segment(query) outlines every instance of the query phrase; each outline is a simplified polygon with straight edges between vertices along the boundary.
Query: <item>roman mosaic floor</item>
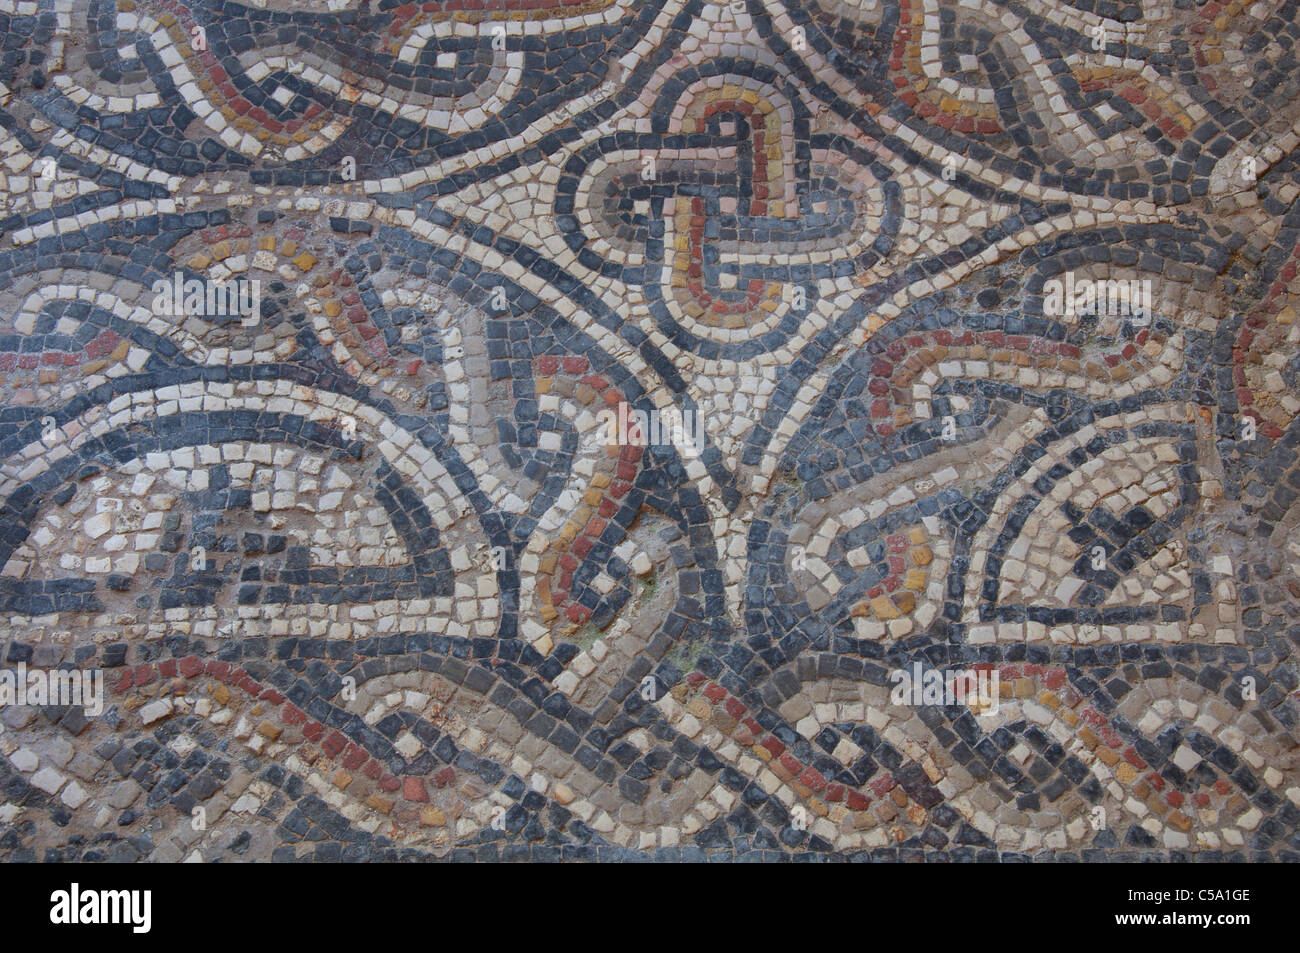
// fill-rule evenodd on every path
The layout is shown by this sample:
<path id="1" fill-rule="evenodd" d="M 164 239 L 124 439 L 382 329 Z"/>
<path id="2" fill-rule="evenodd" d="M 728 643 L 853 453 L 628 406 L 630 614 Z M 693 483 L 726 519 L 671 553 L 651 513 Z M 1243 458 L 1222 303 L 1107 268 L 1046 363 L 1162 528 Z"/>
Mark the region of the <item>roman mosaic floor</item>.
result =
<path id="1" fill-rule="evenodd" d="M 0 860 L 728 860 L 1300 860 L 1297 645 L 1300 641 L 1300 84 L 1298 0 L 734 0 L 249 0 L 0 0 L 0 665 Z"/>

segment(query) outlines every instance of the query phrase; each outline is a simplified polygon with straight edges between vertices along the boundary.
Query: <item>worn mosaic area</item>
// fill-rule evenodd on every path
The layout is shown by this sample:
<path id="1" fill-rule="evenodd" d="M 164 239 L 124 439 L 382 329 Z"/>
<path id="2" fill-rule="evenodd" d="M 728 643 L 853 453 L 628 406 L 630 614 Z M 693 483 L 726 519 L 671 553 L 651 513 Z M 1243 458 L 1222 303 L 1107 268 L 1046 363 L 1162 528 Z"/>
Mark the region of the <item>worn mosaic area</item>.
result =
<path id="1" fill-rule="evenodd" d="M 1296 647 L 1300 634 L 1300 277 L 1300 73 L 1296 1 L 656 0 L 262 0 L 0 0 L 0 646 L 6 671 L 103 673 L 103 709 L 7 701 L 0 713 L 0 860 L 727 859 L 1300 859 Z M 202 296 L 259 282 L 247 312 Z M 901 674 L 945 689 L 936 697 L 896 692 Z"/>

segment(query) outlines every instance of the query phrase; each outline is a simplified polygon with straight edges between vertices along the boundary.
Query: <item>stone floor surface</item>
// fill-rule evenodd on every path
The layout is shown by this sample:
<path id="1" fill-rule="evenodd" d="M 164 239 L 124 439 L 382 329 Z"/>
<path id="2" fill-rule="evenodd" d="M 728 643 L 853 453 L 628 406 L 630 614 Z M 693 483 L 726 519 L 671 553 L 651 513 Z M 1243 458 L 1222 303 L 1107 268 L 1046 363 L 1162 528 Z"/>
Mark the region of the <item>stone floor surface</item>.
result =
<path id="1" fill-rule="evenodd" d="M 196 0 L 0 0 L 0 861 L 223 861 L 457 859 L 1300 860 L 1300 275 L 1300 0 L 733 0 Z"/>

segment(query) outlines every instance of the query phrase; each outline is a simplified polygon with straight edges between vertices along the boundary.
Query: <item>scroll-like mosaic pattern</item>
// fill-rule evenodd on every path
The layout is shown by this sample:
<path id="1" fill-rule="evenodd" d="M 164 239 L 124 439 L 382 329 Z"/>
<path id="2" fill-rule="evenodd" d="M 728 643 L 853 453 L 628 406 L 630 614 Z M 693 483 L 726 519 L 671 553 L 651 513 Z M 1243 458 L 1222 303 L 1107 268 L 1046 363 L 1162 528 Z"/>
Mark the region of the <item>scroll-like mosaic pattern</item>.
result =
<path id="1" fill-rule="evenodd" d="M 832 855 L 895 859 L 1300 859 L 1296 646 L 1300 638 L 1300 88 L 1298 2 L 955 0 L 439 0 L 0 0 L 0 860 L 767 859 Z"/>

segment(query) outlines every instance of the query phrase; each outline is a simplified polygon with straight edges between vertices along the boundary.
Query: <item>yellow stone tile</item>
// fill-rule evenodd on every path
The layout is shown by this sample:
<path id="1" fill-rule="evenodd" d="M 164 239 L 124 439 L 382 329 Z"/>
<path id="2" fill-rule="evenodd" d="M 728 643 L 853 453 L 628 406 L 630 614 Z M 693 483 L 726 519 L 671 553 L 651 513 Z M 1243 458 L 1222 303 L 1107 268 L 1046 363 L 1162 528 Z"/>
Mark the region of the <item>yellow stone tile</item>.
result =
<path id="1" fill-rule="evenodd" d="M 710 717 L 712 713 L 712 707 L 703 696 L 698 696 L 688 703 L 686 707 L 687 712 L 696 718 L 702 721 L 707 721 Z"/>
<path id="2" fill-rule="evenodd" d="M 443 811 L 433 807 L 423 807 L 420 812 L 420 821 L 422 825 L 432 827 L 440 827 L 445 826 L 447 819 Z"/>
<path id="3" fill-rule="evenodd" d="M 870 605 L 873 613 L 880 619 L 887 620 L 899 618 L 901 614 L 897 609 L 892 600 L 882 595 L 870 600 Z"/>
<path id="4" fill-rule="evenodd" d="M 387 815 L 390 813 L 393 806 L 393 801 L 377 794 L 371 794 L 366 800 L 366 805 L 372 809 L 382 814 Z"/>

